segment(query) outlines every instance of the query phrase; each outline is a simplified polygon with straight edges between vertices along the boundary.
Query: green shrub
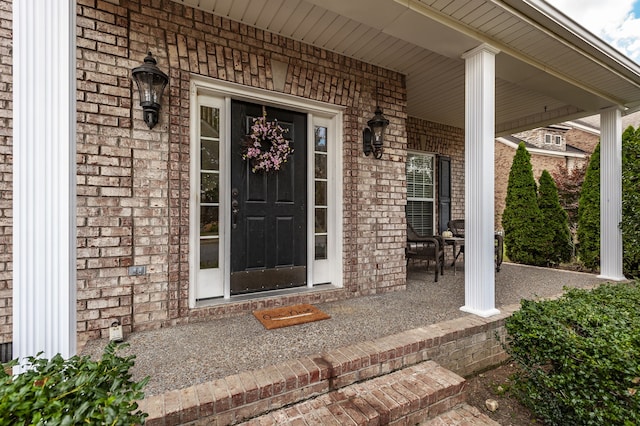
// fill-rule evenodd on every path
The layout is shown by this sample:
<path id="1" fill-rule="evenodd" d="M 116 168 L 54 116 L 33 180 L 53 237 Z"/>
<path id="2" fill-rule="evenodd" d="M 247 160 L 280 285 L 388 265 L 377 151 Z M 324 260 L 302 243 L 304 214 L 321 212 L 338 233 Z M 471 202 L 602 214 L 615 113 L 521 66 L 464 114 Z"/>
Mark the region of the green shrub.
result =
<path id="1" fill-rule="evenodd" d="M 578 217 L 578 228 L 577 232 L 578 242 L 578 254 L 581 262 L 588 268 L 594 270 L 599 268 L 600 262 L 600 144 L 598 144 L 590 158 L 589 165 L 587 169 L 583 183 L 579 202 Z"/>
<path id="2" fill-rule="evenodd" d="M 551 265 L 569 261 L 571 257 L 572 249 L 571 236 L 568 223 L 568 216 L 566 212 L 560 205 L 557 188 L 553 178 L 547 170 L 544 170 L 539 180 L 538 203 L 546 229 L 550 232 L 551 237 L 548 242 L 545 252 L 545 256 Z"/>
<path id="3" fill-rule="evenodd" d="M 640 318 L 637 314 L 637 308 L 640 304 L 640 286 L 638 282 L 631 284 L 603 285 L 592 291 L 573 289 L 557 300 L 537 302 L 523 301 L 521 309 L 506 320 L 507 339 L 505 348 L 521 368 L 521 373 L 517 376 L 513 389 L 522 402 L 531 408 L 539 418 L 549 425 L 640 425 Z"/>
<path id="4" fill-rule="evenodd" d="M 546 265 L 548 261 L 545 254 L 551 236 L 548 230 L 544 225 L 537 199 L 537 188 L 533 175 L 529 152 L 526 149 L 525 144 L 521 141 L 514 157 L 509 176 L 505 206 L 502 218 L 504 233 L 504 244 L 507 257 L 514 262 L 535 265 Z"/>
<path id="5" fill-rule="evenodd" d="M 640 216 L 640 129 L 636 130 L 631 126 L 623 132 L 622 141 L 622 221 L 621 225 L 623 241 L 623 270 L 625 275 L 629 277 L 640 277 L 640 223 L 638 219 Z"/>
<path id="6" fill-rule="evenodd" d="M 123 425 L 143 424 L 147 414 L 137 411 L 138 406 L 135 401 L 144 398 L 142 389 L 148 381 L 148 377 L 137 383 L 132 381 L 128 370 L 133 366 L 135 355 L 123 358 L 116 354 L 117 348 L 124 346 L 111 343 L 105 348 L 101 361 L 93 361 L 87 356 L 81 357 L 75 356 L 65 361 L 59 354 L 49 360 L 39 357 L 28 357 L 27 370 L 20 375 L 9 376 L 0 368 L 0 425 L 73 425 L 78 424 Z"/>

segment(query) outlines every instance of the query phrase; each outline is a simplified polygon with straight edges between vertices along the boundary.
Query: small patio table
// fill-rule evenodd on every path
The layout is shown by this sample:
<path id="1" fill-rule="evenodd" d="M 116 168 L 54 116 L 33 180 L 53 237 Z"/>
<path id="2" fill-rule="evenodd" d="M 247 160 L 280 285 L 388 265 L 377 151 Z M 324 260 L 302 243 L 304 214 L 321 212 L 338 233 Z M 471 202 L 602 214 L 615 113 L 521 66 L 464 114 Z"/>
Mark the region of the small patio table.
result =
<path id="1" fill-rule="evenodd" d="M 447 245 L 451 245 L 452 247 L 453 260 L 451 264 L 452 268 L 453 266 L 454 276 L 456 273 L 456 265 L 457 257 L 456 252 L 458 244 L 460 242 L 460 246 L 464 246 L 464 237 L 443 237 L 444 240 Z"/>
<path id="2" fill-rule="evenodd" d="M 454 271 L 454 276 L 456 273 L 456 262 L 460 252 L 456 253 L 458 245 L 462 248 L 464 245 L 465 237 L 443 237 L 445 244 L 453 246 L 452 247 L 453 260 L 451 264 Z M 495 255 L 495 264 L 496 272 L 500 272 L 501 265 L 503 258 L 503 237 L 500 232 L 496 232 L 495 235 L 496 246 Z"/>

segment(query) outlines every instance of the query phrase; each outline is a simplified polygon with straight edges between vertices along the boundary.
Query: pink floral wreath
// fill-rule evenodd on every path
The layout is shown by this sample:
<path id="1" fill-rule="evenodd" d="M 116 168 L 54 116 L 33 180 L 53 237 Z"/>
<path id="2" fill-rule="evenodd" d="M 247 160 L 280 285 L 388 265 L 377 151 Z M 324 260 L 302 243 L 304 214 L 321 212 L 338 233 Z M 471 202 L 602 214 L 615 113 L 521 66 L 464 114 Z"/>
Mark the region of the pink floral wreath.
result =
<path id="1" fill-rule="evenodd" d="M 287 162 L 288 158 L 293 152 L 288 140 L 283 136 L 288 130 L 281 127 L 277 121 L 267 121 L 265 115 L 255 119 L 251 128 L 251 133 L 247 136 L 246 149 L 242 156 L 244 160 L 251 160 L 252 170 L 253 174 L 262 171 L 267 172 L 280 170 L 283 164 Z"/>

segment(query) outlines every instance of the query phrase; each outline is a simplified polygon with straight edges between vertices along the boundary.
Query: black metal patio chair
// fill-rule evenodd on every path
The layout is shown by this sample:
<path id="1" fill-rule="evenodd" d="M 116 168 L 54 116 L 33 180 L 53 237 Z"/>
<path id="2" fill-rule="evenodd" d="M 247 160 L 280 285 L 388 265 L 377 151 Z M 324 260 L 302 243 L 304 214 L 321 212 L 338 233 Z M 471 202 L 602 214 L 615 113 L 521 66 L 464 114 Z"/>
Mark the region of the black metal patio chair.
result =
<path id="1" fill-rule="evenodd" d="M 438 270 L 440 270 L 440 275 L 443 275 L 444 269 L 444 242 L 440 236 L 422 236 L 417 233 L 411 225 L 407 224 L 407 243 L 405 251 L 408 266 L 409 260 L 414 260 L 427 261 L 427 270 L 431 261 L 434 261 L 435 267 L 435 282 L 438 282 Z"/>

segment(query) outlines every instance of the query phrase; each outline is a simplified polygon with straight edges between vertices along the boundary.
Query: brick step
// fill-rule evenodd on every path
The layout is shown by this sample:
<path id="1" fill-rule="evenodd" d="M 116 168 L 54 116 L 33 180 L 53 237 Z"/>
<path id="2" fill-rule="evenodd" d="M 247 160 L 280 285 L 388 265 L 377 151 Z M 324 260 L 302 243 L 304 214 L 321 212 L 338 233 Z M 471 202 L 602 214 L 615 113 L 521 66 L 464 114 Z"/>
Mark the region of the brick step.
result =
<path id="1" fill-rule="evenodd" d="M 428 418 L 434 418 L 461 404 L 465 399 L 464 389 L 465 379 L 431 361 L 426 361 L 383 376 L 379 376 L 360 383 L 356 383 L 269 413 L 250 420 L 242 424 L 247 426 L 315 424 L 322 425 L 395 425 L 416 424 Z"/>
<path id="2" fill-rule="evenodd" d="M 417 426 L 500 426 L 500 424 L 490 418 L 485 414 L 480 412 L 476 407 L 472 407 L 465 403 L 463 403 L 444 413 L 436 417 L 420 422 Z"/>
<path id="3" fill-rule="evenodd" d="M 497 334 L 504 335 L 504 320 L 519 307 L 514 305 L 512 309 L 507 309 L 497 318 L 486 319 L 471 316 L 410 330 L 371 341 L 360 342 L 323 353 L 289 360 L 255 370 L 243 372 L 188 387 L 171 390 L 161 394 L 148 396 L 139 402 L 140 409 L 149 414 L 145 424 L 149 426 L 204 425 L 233 425 L 342 389 L 351 385 L 365 383 L 378 377 L 387 378 L 391 375 L 417 365 L 425 365 L 426 360 L 434 361 L 460 375 L 468 375 L 498 364 L 505 360 L 507 356 L 499 341 L 493 337 Z"/>

